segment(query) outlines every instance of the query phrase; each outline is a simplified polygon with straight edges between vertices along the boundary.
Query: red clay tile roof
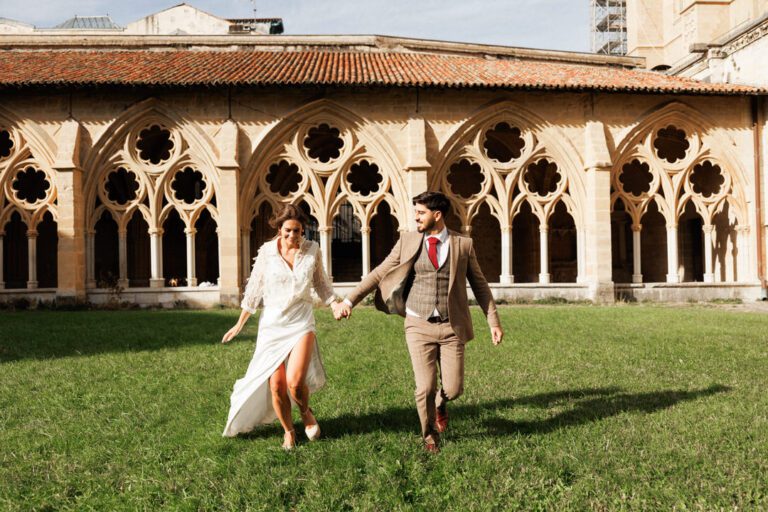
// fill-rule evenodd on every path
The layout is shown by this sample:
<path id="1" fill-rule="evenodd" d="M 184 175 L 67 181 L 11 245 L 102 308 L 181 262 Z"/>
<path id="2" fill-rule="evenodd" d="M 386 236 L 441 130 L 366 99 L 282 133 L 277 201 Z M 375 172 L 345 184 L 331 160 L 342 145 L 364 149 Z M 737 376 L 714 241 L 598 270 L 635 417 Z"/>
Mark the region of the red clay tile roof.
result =
<path id="1" fill-rule="evenodd" d="M 604 91 L 685 94 L 736 95 L 765 93 L 765 89 L 727 84 L 711 84 L 689 79 L 617 67 L 514 59 L 492 59 L 479 55 L 446 55 L 427 53 L 340 51 L 314 49 L 297 51 L 121 50 L 82 51 L 78 50 L 0 50 L 0 87 L 21 87 L 46 85 L 79 86 L 127 85 L 135 86 L 302 85 L 477 88 L 490 88 L 540 90 Z"/>

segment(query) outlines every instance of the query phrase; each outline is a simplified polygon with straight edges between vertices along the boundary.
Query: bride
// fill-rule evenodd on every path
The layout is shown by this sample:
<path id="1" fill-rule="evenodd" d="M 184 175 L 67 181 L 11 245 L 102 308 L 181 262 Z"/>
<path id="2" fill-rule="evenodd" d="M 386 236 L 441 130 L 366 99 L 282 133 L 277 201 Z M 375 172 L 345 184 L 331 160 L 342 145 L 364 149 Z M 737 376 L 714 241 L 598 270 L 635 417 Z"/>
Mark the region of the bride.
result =
<path id="1" fill-rule="evenodd" d="M 234 383 L 229 416 L 222 436 L 231 437 L 250 431 L 259 424 L 272 423 L 277 417 L 285 431 L 283 449 L 292 449 L 297 442 L 292 417 L 292 401 L 298 406 L 307 437 L 312 442 L 320 437 L 320 428 L 309 404 L 310 393 L 317 391 L 325 384 L 326 377 L 316 341 L 311 287 L 324 303 L 332 307 L 335 315 L 340 314 L 331 284 L 322 264 L 322 258 L 318 244 L 302 238 L 307 219 L 301 209 L 293 205 L 286 205 L 269 222 L 279 231 L 276 238 L 263 244 L 259 250 L 241 304 L 242 311 L 237 322 L 222 338 L 221 343 L 227 343 L 237 335 L 263 299 L 264 308 L 259 319 L 256 349 L 244 377 Z"/>

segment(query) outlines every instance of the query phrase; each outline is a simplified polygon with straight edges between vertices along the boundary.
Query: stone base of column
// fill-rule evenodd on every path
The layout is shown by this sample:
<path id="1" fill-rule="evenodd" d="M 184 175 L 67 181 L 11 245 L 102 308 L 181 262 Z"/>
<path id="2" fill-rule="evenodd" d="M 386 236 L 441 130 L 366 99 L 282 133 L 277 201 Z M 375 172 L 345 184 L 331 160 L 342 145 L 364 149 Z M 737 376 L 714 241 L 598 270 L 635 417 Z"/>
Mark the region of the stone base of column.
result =
<path id="1" fill-rule="evenodd" d="M 6 289 L 5 288 L 4 282 L 0 282 L 0 290 Z"/>
<path id="2" fill-rule="evenodd" d="M 632 283 L 639 284 L 640 284 L 643 282 L 643 278 L 642 274 L 633 274 L 632 277 Z"/>
<path id="3" fill-rule="evenodd" d="M 150 281 L 150 287 L 153 288 L 161 288 L 165 286 L 165 280 L 162 278 L 151 278 Z"/>
<path id="4" fill-rule="evenodd" d="M 677 274 L 666 274 L 666 282 L 669 283 L 674 283 L 672 284 L 680 283 L 680 276 Z"/>
<path id="5" fill-rule="evenodd" d="M 188 278 L 187 281 L 187 286 L 194 287 L 196 287 L 198 284 L 198 279 L 196 278 Z"/>
<path id="6" fill-rule="evenodd" d="M 119 279 L 117 283 L 119 287 L 125 289 L 129 287 L 129 280 L 127 279 Z"/>
<path id="7" fill-rule="evenodd" d="M 72 306 L 82 304 L 86 302 L 87 298 L 85 293 L 79 294 L 65 291 L 63 292 L 57 292 L 56 297 L 56 301 L 57 305 L 64 306 Z"/>
<path id="8" fill-rule="evenodd" d="M 86 283 L 86 288 L 91 288 L 89 289 L 96 288 L 97 284 L 95 280 L 87 280 Z"/>
<path id="9" fill-rule="evenodd" d="M 500 284 L 513 284 L 514 282 L 514 275 L 501 275 L 500 278 Z"/>
<path id="10" fill-rule="evenodd" d="M 539 283 L 542 284 L 549 284 L 551 279 L 551 274 L 547 273 L 540 273 L 539 276 Z"/>
<path id="11" fill-rule="evenodd" d="M 703 282 L 708 283 L 713 283 L 715 282 L 713 273 L 706 273 L 704 274 L 703 275 Z"/>
<path id="12" fill-rule="evenodd" d="M 593 302 L 601 304 L 609 304 L 615 302 L 615 291 L 613 282 L 601 282 L 597 283 L 590 284 L 590 297 Z"/>
<path id="13" fill-rule="evenodd" d="M 38 281 L 27 281 L 26 286 L 27 284 L 27 289 L 37 289 L 38 287 Z"/>

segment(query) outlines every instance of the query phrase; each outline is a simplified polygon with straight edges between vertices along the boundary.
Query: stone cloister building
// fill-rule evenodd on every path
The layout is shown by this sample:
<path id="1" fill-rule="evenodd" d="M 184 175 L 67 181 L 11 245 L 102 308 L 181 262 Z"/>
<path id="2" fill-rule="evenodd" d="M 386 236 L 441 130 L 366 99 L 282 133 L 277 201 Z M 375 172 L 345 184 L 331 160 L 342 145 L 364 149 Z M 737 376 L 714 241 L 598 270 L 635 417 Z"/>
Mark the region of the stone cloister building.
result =
<path id="1" fill-rule="evenodd" d="M 343 293 L 385 257 L 402 231 L 413 227 L 411 197 L 427 189 L 443 190 L 454 204 L 448 225 L 473 237 L 481 265 L 497 297 L 612 300 L 616 297 L 663 300 L 728 297 L 759 298 L 765 289 L 765 91 L 751 87 L 706 83 L 639 70 L 642 59 L 368 36 L 128 37 L 35 38 L 0 35 L 0 246 L 0 301 L 16 298 L 105 301 L 115 298 L 146 304 L 184 300 L 196 304 L 237 303 L 258 247 L 275 234 L 266 221 L 282 202 L 299 203 L 312 218 L 308 236 L 318 241 L 338 292 Z"/>

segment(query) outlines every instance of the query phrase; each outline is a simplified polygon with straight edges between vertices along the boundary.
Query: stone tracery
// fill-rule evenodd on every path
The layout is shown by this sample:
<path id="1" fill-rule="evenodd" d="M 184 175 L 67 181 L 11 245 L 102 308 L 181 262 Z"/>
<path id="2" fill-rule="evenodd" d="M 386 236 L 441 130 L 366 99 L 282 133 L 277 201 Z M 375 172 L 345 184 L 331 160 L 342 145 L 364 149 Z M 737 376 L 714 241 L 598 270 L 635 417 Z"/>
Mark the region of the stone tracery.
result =
<path id="1" fill-rule="evenodd" d="M 216 168 L 205 163 L 211 159 L 182 121 L 175 121 L 156 111 L 139 107 L 133 118 L 116 126 L 106 139 L 101 141 L 94 152 L 99 158 L 92 162 L 94 168 L 86 187 L 88 232 L 86 241 L 88 254 L 87 283 L 89 287 L 100 287 L 111 281 L 104 276 L 119 276 L 111 282 L 123 287 L 146 286 L 195 286 L 204 280 L 216 284 L 219 275 L 218 264 L 217 231 L 209 227 L 210 223 L 216 226 L 218 215 L 215 196 L 218 176 L 212 171 Z M 117 247 L 118 257 L 98 258 L 96 249 L 97 239 L 100 246 Z M 103 217 L 107 211 L 117 225 L 116 236 L 113 227 Z M 197 235 L 202 215 L 205 235 Z M 217 264 L 197 264 L 201 258 Z"/>
<path id="2" fill-rule="evenodd" d="M 449 196 L 456 210 L 457 223 L 476 240 L 477 251 L 486 271 L 497 283 L 537 282 L 546 284 L 553 281 L 551 266 L 557 267 L 554 281 L 576 282 L 580 279 L 579 236 L 580 214 L 570 196 L 575 193 L 580 195 L 579 186 L 572 190 L 574 172 L 563 168 L 555 155 L 561 151 L 535 120 L 502 108 L 480 116 L 457 130 L 455 145 L 447 149 L 430 182 Z M 533 268 L 530 260 L 538 260 Z"/>
<path id="3" fill-rule="evenodd" d="M 621 233 L 625 222 L 631 222 L 632 241 L 614 240 L 614 276 L 630 274 L 626 261 L 632 264 L 632 282 L 723 281 L 726 274 L 734 281 L 745 278 L 735 270 L 746 268 L 745 230 L 739 227 L 744 224 L 745 214 L 743 192 L 730 167 L 716 156 L 720 152 L 716 140 L 706 134 L 703 121 L 695 125 L 690 115 L 682 118 L 678 109 L 670 109 L 673 114 L 661 112 L 657 121 L 651 119 L 623 144 L 619 158 L 612 174 L 612 201 L 614 212 L 618 203 L 628 214 L 627 220 L 622 220 L 621 214 L 613 216 L 614 221 L 622 225 L 614 227 L 614 233 Z M 662 260 L 655 255 L 662 246 L 666 252 L 666 267 L 663 272 L 658 266 Z M 630 259 L 618 264 L 617 251 L 633 254 Z M 715 237 L 729 248 L 717 251 L 712 244 Z M 659 227 L 659 216 L 663 219 L 664 233 Z M 719 212 L 727 211 L 725 221 Z"/>
<path id="4" fill-rule="evenodd" d="M 362 129 L 352 113 L 343 110 L 328 102 L 320 102 L 290 116 L 291 122 L 273 129 L 265 148 L 254 151 L 254 158 L 247 171 L 242 201 L 246 208 L 243 212 L 243 247 L 249 248 L 243 259 L 249 265 L 255 255 L 254 251 L 273 231 L 265 229 L 267 211 L 271 214 L 282 202 L 301 204 L 311 219 L 306 236 L 317 239 L 323 251 L 325 269 L 331 274 L 338 270 L 336 281 L 356 281 L 369 272 L 384 251 L 388 253 L 398 237 L 398 230 L 406 225 L 404 204 L 411 205 L 400 177 L 391 162 L 394 151 L 381 149 L 387 140 L 379 134 L 373 138 Z M 371 248 L 371 239 L 376 239 L 376 248 Z M 243 279 L 250 268 L 243 268 Z"/>
<path id="5" fill-rule="evenodd" d="M 57 191 L 52 171 L 43 160 L 38 159 L 22 132 L 11 123 L 5 124 L 0 116 L 0 205 L 0 250 L 2 254 L 0 268 L 0 288 L 55 288 L 57 284 L 57 215 Z"/>

